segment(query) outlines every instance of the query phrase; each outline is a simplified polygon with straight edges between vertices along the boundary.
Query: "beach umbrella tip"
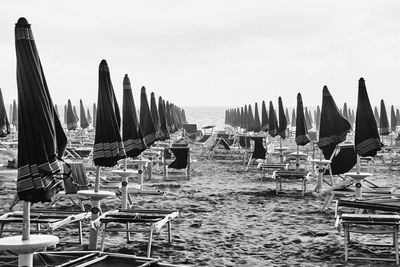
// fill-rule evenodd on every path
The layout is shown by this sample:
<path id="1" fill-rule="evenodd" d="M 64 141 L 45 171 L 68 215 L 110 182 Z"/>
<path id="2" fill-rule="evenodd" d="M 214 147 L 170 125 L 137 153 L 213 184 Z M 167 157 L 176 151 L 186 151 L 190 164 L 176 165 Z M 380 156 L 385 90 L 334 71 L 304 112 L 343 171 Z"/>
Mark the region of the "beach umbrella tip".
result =
<path id="1" fill-rule="evenodd" d="M 30 25 L 25 17 L 20 17 L 18 20 L 16 25 L 19 26 L 17 25 L 22 26 L 30 26 Z"/>

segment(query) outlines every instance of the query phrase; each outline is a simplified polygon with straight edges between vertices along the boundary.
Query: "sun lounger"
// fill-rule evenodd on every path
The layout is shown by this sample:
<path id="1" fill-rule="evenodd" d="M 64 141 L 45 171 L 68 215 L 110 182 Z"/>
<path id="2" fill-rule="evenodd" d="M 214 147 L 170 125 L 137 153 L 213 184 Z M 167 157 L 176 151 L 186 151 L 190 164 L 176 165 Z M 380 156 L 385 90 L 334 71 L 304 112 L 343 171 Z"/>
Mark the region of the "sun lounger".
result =
<path id="1" fill-rule="evenodd" d="M 276 194 L 278 194 L 281 190 L 282 192 L 282 182 L 286 181 L 287 182 L 301 181 L 302 187 L 302 195 L 304 196 L 306 190 L 306 186 L 308 179 L 309 181 L 310 174 L 308 171 L 304 171 L 286 170 L 275 170 L 273 174 L 273 179 L 275 179 L 276 183 Z"/>
<path id="2" fill-rule="evenodd" d="M 147 257 L 150 257 L 151 253 L 151 247 L 153 239 L 153 235 L 159 233 L 163 226 L 167 225 L 168 229 L 168 241 L 172 243 L 171 225 L 171 221 L 179 216 L 178 211 L 168 210 L 141 210 L 131 209 L 125 210 L 119 209 L 103 213 L 100 217 L 93 222 L 93 227 L 97 227 L 98 229 L 102 226 L 103 230 L 103 234 L 101 246 L 101 251 L 104 251 L 105 236 L 107 232 L 124 232 L 128 234 L 127 237 L 129 243 L 130 239 L 130 233 L 139 232 L 149 233 L 147 252 Z M 123 224 L 127 225 L 127 228 L 116 227 L 115 224 Z"/>
<path id="3" fill-rule="evenodd" d="M 344 239 L 345 261 L 351 259 L 362 260 L 360 259 L 371 260 L 394 261 L 399 265 L 399 257 L 398 236 L 400 221 L 400 215 L 384 214 L 343 214 L 337 217 L 336 225 L 340 231 L 342 227 L 344 231 Z M 388 235 L 392 237 L 392 243 L 390 244 L 379 243 L 371 244 L 366 244 L 364 245 L 379 246 L 384 246 L 393 247 L 395 254 L 395 258 L 382 257 L 378 258 L 372 257 L 349 256 L 349 244 L 351 240 L 351 233 L 358 233 L 364 235 L 368 234 L 373 235 Z"/>
<path id="4" fill-rule="evenodd" d="M 164 179 L 165 179 L 170 176 L 171 172 L 170 169 L 174 169 L 175 173 L 177 171 L 183 171 L 186 178 L 190 180 L 191 163 L 190 148 L 187 144 L 187 146 L 174 146 L 174 145 L 170 147 L 166 147 L 164 150 L 164 156 L 163 171 Z M 168 165 L 167 159 L 167 155 L 168 151 L 172 152 L 172 153 L 175 157 L 175 159 L 169 164 Z"/>
<path id="5" fill-rule="evenodd" d="M 69 224 L 77 224 L 78 230 L 78 243 L 82 245 L 82 221 L 90 219 L 90 212 L 85 212 L 65 211 L 46 209 L 31 209 L 30 214 L 30 221 L 31 225 L 36 225 L 36 229 L 32 230 L 31 229 L 31 233 L 45 233 L 49 234 L 56 230 Z M 4 233 L 20 233 L 22 228 L 23 218 L 23 211 L 13 211 L 0 216 L 0 237 L 2 237 Z M 9 225 L 11 227 L 4 228 Z"/>
<path id="6" fill-rule="evenodd" d="M 162 262 L 160 259 L 150 258 L 117 253 L 107 253 L 96 251 L 53 251 L 49 252 L 37 252 L 33 254 L 34 266 L 45 267 L 49 266 L 78 267 L 103 267 L 107 266 L 124 267 L 177 267 L 182 266 Z M 3 261 L 1 267 L 14 267 L 18 266 L 18 260 L 14 257 L 10 257 L 8 261 Z"/>
<path id="7" fill-rule="evenodd" d="M 269 171 L 273 171 L 271 173 L 271 178 L 273 178 L 272 176 L 274 171 L 279 170 L 287 170 L 289 165 L 288 163 L 259 163 L 257 167 L 257 169 L 261 170 L 261 182 L 265 177 L 265 173 Z"/>

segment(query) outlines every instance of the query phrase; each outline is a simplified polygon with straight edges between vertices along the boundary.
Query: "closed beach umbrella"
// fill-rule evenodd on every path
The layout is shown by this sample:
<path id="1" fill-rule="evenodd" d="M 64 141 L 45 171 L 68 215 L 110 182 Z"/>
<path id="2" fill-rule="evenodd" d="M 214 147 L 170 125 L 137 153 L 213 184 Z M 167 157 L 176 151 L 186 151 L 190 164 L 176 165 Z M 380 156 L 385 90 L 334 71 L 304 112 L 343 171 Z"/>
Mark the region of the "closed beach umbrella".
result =
<path id="1" fill-rule="evenodd" d="M 306 122 L 307 130 L 311 130 L 312 128 L 312 124 L 311 119 L 309 115 L 309 113 L 307 107 L 305 107 L 305 110 L 304 110 Z"/>
<path id="2" fill-rule="evenodd" d="M 379 129 L 380 125 L 380 118 L 378 110 L 378 109 L 375 105 L 374 110 L 374 117 L 376 121 L 377 126 Z"/>
<path id="3" fill-rule="evenodd" d="M 296 112 L 297 110 L 296 119 L 296 128 L 295 141 L 298 146 L 303 146 L 310 142 L 310 140 L 308 137 L 308 133 L 305 120 L 303 104 L 301 95 L 299 92 L 297 95 L 297 105 Z"/>
<path id="4" fill-rule="evenodd" d="M 390 132 L 389 123 L 386 109 L 383 98 L 382 100 L 381 98 L 380 107 L 380 135 L 385 136 L 383 135 L 388 135 Z"/>
<path id="5" fill-rule="evenodd" d="M 160 120 L 159 118 L 159 114 L 156 101 L 154 92 L 151 93 L 150 103 L 150 107 L 151 113 L 156 131 L 156 138 L 159 140 L 163 139 L 163 134 L 161 130 Z"/>
<path id="6" fill-rule="evenodd" d="M 58 117 L 60 117 L 57 104 L 55 104 L 55 110 Z"/>
<path id="7" fill-rule="evenodd" d="M 170 138 L 169 133 L 170 132 L 167 124 L 165 112 L 165 108 L 164 106 L 162 97 L 160 95 L 158 102 L 158 110 L 160 121 L 160 128 L 163 134 L 163 137 L 159 140 L 163 141 Z"/>
<path id="8" fill-rule="evenodd" d="M 285 109 L 285 113 L 287 124 L 288 125 L 292 124 L 290 122 L 290 118 L 288 110 L 288 108 Z"/>
<path id="9" fill-rule="evenodd" d="M 272 138 L 278 135 L 278 123 L 275 110 L 273 106 L 273 104 L 271 100 L 269 103 L 269 128 L 268 132 Z"/>
<path id="10" fill-rule="evenodd" d="M 278 131 L 278 135 L 280 135 L 282 139 L 283 138 L 286 138 L 287 122 L 281 97 L 279 97 L 278 100 L 279 121 Z"/>
<path id="11" fill-rule="evenodd" d="M 86 117 L 86 114 L 85 109 L 83 103 L 82 99 L 81 101 L 80 99 L 80 127 L 83 129 L 87 128 L 89 125 L 88 121 Z"/>
<path id="12" fill-rule="evenodd" d="M 394 107 L 395 106 L 391 105 L 391 131 L 394 132 L 396 131 L 397 121 L 396 115 L 395 112 Z"/>
<path id="13" fill-rule="evenodd" d="M 140 129 L 138 119 L 136 113 L 136 109 L 134 101 L 130 82 L 129 78 L 126 73 L 123 82 L 123 101 L 122 112 L 123 116 L 122 135 L 125 149 L 127 157 L 131 157 L 133 158 L 139 156 L 146 148 Z"/>
<path id="14" fill-rule="evenodd" d="M 66 128 L 67 126 L 67 113 L 68 107 L 67 109 L 67 104 L 65 104 L 64 107 L 64 115 L 63 113 L 64 117 L 64 124 Z"/>
<path id="15" fill-rule="evenodd" d="M 92 119 L 90 112 L 89 108 L 88 110 L 87 108 L 87 114 L 86 112 L 87 116 L 86 115 L 87 119 L 87 122 L 90 124 L 93 122 Z"/>
<path id="16" fill-rule="evenodd" d="M 10 126 L 9 121 L 7 115 L 6 109 L 4 103 L 4 101 L 1 89 L 0 90 L 0 137 L 6 137 L 9 133 L 10 135 Z"/>
<path id="17" fill-rule="evenodd" d="M 72 106 L 71 102 L 68 98 L 67 115 L 67 130 L 76 130 L 77 126 L 76 116 L 75 115 Z"/>
<path id="18" fill-rule="evenodd" d="M 41 63 L 34 39 L 31 31 L 30 26 L 25 18 L 20 18 L 17 23 L 15 29 L 17 64 L 17 80 L 19 109 L 18 116 L 19 125 L 18 138 L 18 164 L 17 191 L 19 199 L 25 201 L 33 203 L 51 201 L 51 198 L 58 188 L 59 183 L 54 179 L 54 175 L 60 172 L 60 168 L 57 157 L 62 157 L 66 147 L 67 139 L 53 105 L 49 92 Z"/>
<path id="19" fill-rule="evenodd" d="M 349 118 L 347 106 L 346 102 L 345 101 L 343 108 L 343 117 L 347 119 L 349 122 Z"/>
<path id="20" fill-rule="evenodd" d="M 243 118 L 244 123 L 244 127 L 245 131 L 249 131 L 248 118 L 248 112 L 247 105 L 245 105 L 244 108 L 244 120 Z"/>
<path id="21" fill-rule="evenodd" d="M 317 109 L 316 124 L 316 129 L 318 132 L 320 128 L 321 112 L 320 107 L 321 106 L 317 105 Z"/>
<path id="22" fill-rule="evenodd" d="M 381 150 L 381 144 L 378 131 L 377 125 L 374 114 L 371 107 L 365 84 L 365 80 L 361 77 L 359 80 L 358 98 L 356 114 L 355 141 L 355 147 L 357 154 L 364 157 L 367 156 L 376 156 L 377 151 Z"/>
<path id="23" fill-rule="evenodd" d="M 291 127 L 296 127 L 296 114 L 295 109 L 292 109 L 292 114 Z M 304 115 L 304 110 L 303 113 Z"/>
<path id="24" fill-rule="evenodd" d="M 146 91 L 145 87 L 141 88 L 140 110 L 140 123 L 145 143 L 147 147 L 150 147 L 157 139 L 156 135 L 156 131 L 150 110 L 147 98 Z"/>
<path id="25" fill-rule="evenodd" d="M 322 151 L 326 159 L 329 159 L 337 144 L 345 141 L 347 133 L 351 131 L 351 126 L 347 119 L 341 114 L 334 100 L 327 87 L 328 86 L 324 86 L 323 91 L 321 111 L 320 127 L 319 134 L 319 139 L 318 143 L 319 147 Z"/>
<path id="26" fill-rule="evenodd" d="M 78 122 L 79 120 L 79 116 L 77 114 L 76 108 L 77 107 L 73 106 L 73 113 L 75 117 L 75 121 Z"/>
<path id="27" fill-rule="evenodd" d="M 261 123 L 262 131 L 267 132 L 269 127 L 269 120 L 267 111 L 265 101 L 262 101 L 262 105 L 261 118 Z"/>
<path id="28" fill-rule="evenodd" d="M 126 157 L 125 151 L 120 133 L 121 122 L 118 104 L 115 96 L 114 91 L 110 77 L 109 67 L 108 66 L 106 60 L 102 60 L 99 66 L 99 81 L 97 105 L 95 136 L 93 155 L 93 161 L 96 166 L 111 167 L 115 166 L 118 160 Z"/>
<path id="29" fill-rule="evenodd" d="M 12 123 L 17 129 L 18 125 L 18 110 L 15 98 L 13 101 L 12 118 Z"/>
<path id="30" fill-rule="evenodd" d="M 256 102 L 255 104 L 254 119 L 254 131 L 256 132 L 260 132 L 261 130 L 261 125 L 260 118 L 258 110 L 258 106 Z"/>
<path id="31" fill-rule="evenodd" d="M 396 109 L 396 113 L 397 125 L 400 125 L 400 110 L 398 109 Z"/>
<path id="32" fill-rule="evenodd" d="M 248 105 L 248 114 L 247 121 L 248 127 L 248 131 L 254 131 L 254 118 L 252 109 L 251 105 Z"/>

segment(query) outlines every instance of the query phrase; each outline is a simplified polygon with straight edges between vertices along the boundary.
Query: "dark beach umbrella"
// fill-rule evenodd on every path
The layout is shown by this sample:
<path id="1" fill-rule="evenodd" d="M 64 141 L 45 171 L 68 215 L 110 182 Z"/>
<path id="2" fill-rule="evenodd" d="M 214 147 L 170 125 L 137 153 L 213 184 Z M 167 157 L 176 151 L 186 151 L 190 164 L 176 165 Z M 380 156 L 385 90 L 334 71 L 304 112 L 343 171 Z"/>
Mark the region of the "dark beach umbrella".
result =
<path id="1" fill-rule="evenodd" d="M 154 92 L 151 93 L 150 105 L 151 113 L 156 131 L 156 138 L 159 140 L 164 139 L 163 136 L 163 132 L 162 134 L 161 128 L 159 116 L 159 114 L 156 101 Z"/>
<path id="2" fill-rule="evenodd" d="M 146 146 L 149 147 L 157 140 L 156 134 L 156 130 L 150 110 L 147 98 L 146 91 L 145 87 L 142 87 L 141 90 L 140 112 L 140 124 Z"/>
<path id="3" fill-rule="evenodd" d="M 248 127 L 248 131 L 254 131 L 254 118 L 252 109 L 251 105 L 248 105 L 248 114 L 247 121 Z"/>
<path id="4" fill-rule="evenodd" d="M 276 113 L 271 100 L 269 103 L 269 128 L 268 132 L 272 138 L 278 135 L 278 123 Z"/>
<path id="5" fill-rule="evenodd" d="M 345 141 L 347 133 L 351 131 L 351 126 L 347 119 L 341 114 L 334 100 L 327 87 L 328 86 L 324 86 L 323 91 L 320 123 L 319 138 L 318 144 L 324 155 L 325 159 L 330 159 L 333 151 L 338 144 Z M 354 163 L 352 166 L 354 166 L 355 162 Z"/>
<path id="6" fill-rule="evenodd" d="M 265 101 L 262 101 L 262 105 L 261 118 L 261 125 L 262 131 L 267 132 L 268 130 L 269 124 L 269 120 L 267 111 Z"/>
<path id="7" fill-rule="evenodd" d="M 397 125 L 400 125 L 400 113 L 399 109 L 396 109 L 396 113 Z"/>
<path id="8" fill-rule="evenodd" d="M 376 121 L 377 126 L 379 129 L 380 125 L 380 118 L 378 110 L 378 109 L 375 105 L 374 110 L 374 117 Z"/>
<path id="9" fill-rule="evenodd" d="M 93 105 L 93 114 L 92 112 L 93 116 L 93 126 L 95 129 L 96 125 L 96 121 L 97 111 L 97 107 L 95 103 Z"/>
<path id="10" fill-rule="evenodd" d="M 391 131 L 394 132 L 396 131 L 397 121 L 396 115 L 395 112 L 394 107 L 395 106 L 391 105 Z"/>
<path id="11" fill-rule="evenodd" d="M 288 108 L 286 108 L 285 111 L 285 115 L 287 123 L 287 125 L 288 125 L 292 124 L 290 122 L 290 118 L 288 110 Z"/>
<path id="12" fill-rule="evenodd" d="M 345 101 L 343 108 L 343 117 L 347 119 L 349 122 L 349 118 L 347 106 L 346 102 Z"/>
<path id="13" fill-rule="evenodd" d="M 64 117 L 64 125 L 67 126 L 67 115 L 68 111 L 67 113 L 68 107 L 67 109 L 67 104 L 65 104 L 64 107 L 64 115 L 63 113 Z"/>
<path id="14" fill-rule="evenodd" d="M 374 114 L 371 107 L 365 84 L 365 80 L 361 77 L 359 80 L 358 98 L 356 114 L 355 141 L 355 147 L 357 154 L 364 157 L 367 156 L 376 156 L 377 151 L 381 150 L 381 144 L 378 131 L 377 125 Z"/>
<path id="15" fill-rule="evenodd" d="M 170 134 L 175 132 L 175 129 L 172 120 L 170 116 L 169 106 L 169 102 L 163 99 L 163 105 L 165 113 L 166 123 Z"/>
<path id="16" fill-rule="evenodd" d="M 99 78 L 96 121 L 95 138 L 93 153 L 93 161 L 96 166 L 111 167 L 115 166 L 118 160 L 126 157 L 125 151 L 120 133 L 121 120 L 119 111 L 119 107 L 116 98 L 110 76 L 109 68 L 107 64 L 106 60 L 102 60 L 99 66 Z M 97 187 L 97 181 L 96 185 L 95 192 Z"/>
<path id="17" fill-rule="evenodd" d="M 254 131 L 256 132 L 260 132 L 261 130 L 261 123 L 259 114 L 258 110 L 258 106 L 256 102 L 255 104 L 254 121 Z"/>
<path id="18" fill-rule="evenodd" d="M 17 64 L 17 80 L 19 109 L 18 116 L 19 125 L 18 138 L 18 166 L 17 191 L 19 199 L 25 201 L 33 203 L 51 201 L 51 198 L 58 189 L 58 183 L 53 177 L 60 172 L 60 167 L 57 158 L 61 158 L 66 148 L 67 139 L 55 110 L 49 92 L 41 63 L 34 39 L 31 31 L 30 26 L 25 18 L 20 18 L 17 23 L 15 29 Z"/>
<path id="19" fill-rule="evenodd" d="M 248 118 L 248 112 L 247 105 L 245 105 L 244 108 L 244 120 L 243 118 L 244 122 L 244 129 L 247 131 L 249 131 Z"/>
<path id="20" fill-rule="evenodd" d="M 4 103 L 4 101 L 1 89 L 0 90 L 0 137 L 6 137 L 9 133 L 10 135 L 10 126 L 9 121 L 7 115 L 6 109 Z"/>
<path id="21" fill-rule="evenodd" d="M 15 98 L 13 101 L 13 103 L 12 107 L 13 107 L 12 112 L 13 116 L 12 114 L 12 123 L 17 129 L 18 125 L 18 110 Z"/>
<path id="22" fill-rule="evenodd" d="M 165 112 L 165 108 L 164 106 L 162 97 L 160 95 L 158 102 L 158 110 L 160 121 L 160 128 L 163 134 L 161 140 L 163 141 L 170 138 L 169 133 L 170 132 L 167 124 Z"/>
<path id="23" fill-rule="evenodd" d="M 287 122 L 281 97 L 279 97 L 278 100 L 278 106 L 279 118 L 278 135 L 282 136 L 280 137 L 282 138 L 286 138 L 287 124 Z"/>
<path id="24" fill-rule="evenodd" d="M 87 128 L 89 125 L 88 121 L 86 117 L 86 114 L 85 109 L 83 103 L 82 99 L 81 101 L 80 99 L 80 127 L 83 129 Z"/>
<path id="25" fill-rule="evenodd" d="M 316 115 L 317 113 L 316 120 L 316 129 L 318 132 L 320 128 L 321 112 L 320 107 L 321 106 L 317 105 L 317 110 Z"/>
<path id="26" fill-rule="evenodd" d="M 76 108 L 77 107 L 73 106 L 73 112 L 75 119 L 76 122 L 80 121 L 79 120 L 79 116 L 77 114 Z"/>
<path id="27" fill-rule="evenodd" d="M 385 105 L 383 99 L 381 99 L 380 106 L 380 135 L 385 136 L 383 135 L 388 135 L 390 132 L 389 122 Z"/>
<path id="28" fill-rule="evenodd" d="M 298 146 L 303 146 L 310 142 L 310 140 L 308 137 L 308 133 L 305 120 L 303 104 L 301 95 L 299 92 L 297 95 L 297 107 L 296 112 L 297 110 L 296 119 L 296 126 L 295 141 Z"/>
<path id="29" fill-rule="evenodd" d="M 311 130 L 312 129 L 312 125 L 311 120 L 307 107 L 305 107 L 305 110 L 304 110 L 306 122 L 307 130 Z"/>
<path id="30" fill-rule="evenodd" d="M 12 123 L 13 117 L 13 106 L 11 103 L 9 107 L 9 111 L 8 118 L 10 123 Z"/>
<path id="31" fill-rule="evenodd" d="M 292 127 L 296 127 L 296 114 L 295 109 L 292 109 L 292 116 L 291 125 Z M 304 115 L 304 110 L 303 113 Z"/>
<path id="32" fill-rule="evenodd" d="M 244 110 L 242 106 L 240 109 L 240 126 L 243 130 L 244 128 Z"/>
<path id="33" fill-rule="evenodd" d="M 77 126 L 78 127 L 75 114 L 74 113 L 71 102 L 68 98 L 67 115 L 67 130 L 76 130 Z"/>
<path id="34" fill-rule="evenodd" d="M 140 131 L 138 119 L 136 113 L 136 109 L 134 101 L 130 82 L 129 78 L 126 73 L 123 82 L 123 100 L 122 113 L 123 117 L 122 134 L 125 149 L 127 157 L 135 158 L 141 154 L 146 148 L 141 131 Z"/>
<path id="35" fill-rule="evenodd" d="M 87 120 L 87 122 L 90 124 L 93 122 L 92 119 L 90 112 L 89 108 L 88 110 L 87 108 L 87 114 L 86 112 L 87 116 L 86 114 Z"/>

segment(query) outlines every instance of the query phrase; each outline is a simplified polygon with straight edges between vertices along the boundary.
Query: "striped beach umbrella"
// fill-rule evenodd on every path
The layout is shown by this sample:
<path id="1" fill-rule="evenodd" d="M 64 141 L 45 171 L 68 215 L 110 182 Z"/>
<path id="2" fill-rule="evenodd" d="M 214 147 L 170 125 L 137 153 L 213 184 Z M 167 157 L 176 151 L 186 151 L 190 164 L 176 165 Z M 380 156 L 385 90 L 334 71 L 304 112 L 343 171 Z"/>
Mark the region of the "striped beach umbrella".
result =
<path id="1" fill-rule="evenodd" d="M 268 132 L 272 138 L 278 135 L 278 123 L 276 113 L 271 100 L 269 103 L 269 128 Z"/>
<path id="2" fill-rule="evenodd" d="M 80 101 L 80 126 L 82 129 L 86 129 L 89 125 L 89 123 L 87 119 L 85 110 L 82 99 Z"/>
<path id="3" fill-rule="evenodd" d="M 17 191 L 19 199 L 25 201 L 33 203 L 42 202 L 49 202 L 54 194 L 58 189 L 59 182 L 56 181 L 55 176 L 61 170 L 57 159 L 63 156 L 67 143 L 67 139 L 55 110 L 47 85 L 45 77 L 30 25 L 25 18 L 20 18 L 15 27 L 15 32 L 17 63 L 17 80 L 19 109 L 18 116 L 19 127 L 18 136 L 18 164 Z"/>
<path id="4" fill-rule="evenodd" d="M 93 121 L 93 126 L 95 129 L 96 125 L 97 110 L 97 107 L 95 103 L 93 105 L 93 111 L 92 115 L 93 113 L 93 119 L 92 117 Z"/>
<path id="5" fill-rule="evenodd" d="M 119 107 L 116 98 L 110 76 L 109 68 L 107 62 L 103 59 L 99 66 L 99 81 L 97 105 L 96 123 L 95 134 L 95 139 L 93 153 L 93 161 L 96 166 L 111 167 L 115 166 L 119 160 L 126 157 L 125 151 L 120 133 L 121 120 L 119 111 Z"/>
<path id="6" fill-rule="evenodd" d="M 390 131 L 389 122 L 385 105 L 383 99 L 381 99 L 380 106 L 380 124 L 379 122 L 380 127 L 380 131 L 379 132 L 381 136 L 388 135 L 389 135 Z"/>
<path id="7" fill-rule="evenodd" d="M 280 135 L 282 139 L 286 138 L 287 124 L 287 120 L 286 118 L 284 109 L 282 99 L 280 96 L 278 99 L 278 106 L 279 118 L 278 135 Z"/>
<path id="8" fill-rule="evenodd" d="M 122 112 L 123 116 L 122 133 L 123 140 L 126 153 L 127 157 L 131 157 L 134 158 L 140 155 L 146 148 L 141 131 L 140 130 L 139 123 L 136 112 L 136 107 L 135 105 L 129 78 L 126 73 L 123 82 L 123 101 Z"/>
<path id="9" fill-rule="evenodd" d="M 308 137 L 308 133 L 305 120 L 303 104 L 302 97 L 300 93 L 298 93 L 297 96 L 297 104 L 296 113 L 297 111 L 296 118 L 296 126 L 295 141 L 298 146 L 303 146 L 309 143 L 311 141 Z"/>
<path id="10" fill-rule="evenodd" d="M 156 141 L 157 141 L 156 130 L 149 106 L 146 93 L 146 88 L 143 86 L 141 89 L 140 110 L 140 124 L 146 146 L 149 147 Z"/>
<path id="11" fill-rule="evenodd" d="M 381 150 L 381 144 L 379 136 L 378 129 L 375 117 L 370 103 L 365 84 L 365 80 L 363 78 L 359 78 L 357 110 L 356 111 L 355 143 L 355 147 L 357 154 L 364 157 L 367 156 L 374 156 L 378 153 L 376 152 Z"/>
<path id="12" fill-rule="evenodd" d="M 74 113 L 70 99 L 68 99 L 67 112 L 67 130 L 76 130 L 78 126 L 77 123 L 76 117 Z"/>

